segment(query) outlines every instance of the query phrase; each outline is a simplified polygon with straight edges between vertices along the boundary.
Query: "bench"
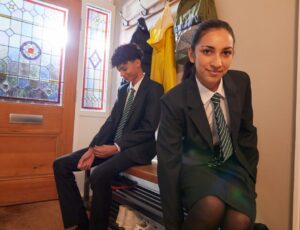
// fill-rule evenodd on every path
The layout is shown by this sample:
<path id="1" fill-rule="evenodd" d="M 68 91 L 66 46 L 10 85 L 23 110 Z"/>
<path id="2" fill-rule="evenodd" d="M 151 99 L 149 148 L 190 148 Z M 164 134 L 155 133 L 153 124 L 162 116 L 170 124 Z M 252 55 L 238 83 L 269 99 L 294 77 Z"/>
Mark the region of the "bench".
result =
<path id="1" fill-rule="evenodd" d="M 138 185 L 131 189 L 122 189 L 113 191 L 113 202 L 111 210 L 110 228 L 114 230 L 120 229 L 116 226 L 115 222 L 118 212 L 118 207 L 121 203 L 127 205 L 140 212 L 151 219 L 158 223 L 162 225 L 163 224 L 162 213 L 161 201 L 160 196 L 158 191 L 154 191 L 143 186 Z M 135 166 L 128 169 L 124 173 L 135 177 L 152 183 L 158 185 L 157 170 L 157 163 L 153 161 L 151 165 Z M 84 197 L 84 202 L 86 207 L 89 207 L 89 179 L 90 171 L 85 171 Z M 254 230 L 268 230 L 268 226 L 258 223 L 254 223 Z M 187 213 L 184 214 L 187 215 Z"/>
<path id="2" fill-rule="evenodd" d="M 157 164 L 156 162 L 152 162 L 152 164 L 148 165 L 136 166 L 132 167 L 125 171 L 125 173 L 151 182 L 157 184 L 158 184 L 157 173 Z"/>

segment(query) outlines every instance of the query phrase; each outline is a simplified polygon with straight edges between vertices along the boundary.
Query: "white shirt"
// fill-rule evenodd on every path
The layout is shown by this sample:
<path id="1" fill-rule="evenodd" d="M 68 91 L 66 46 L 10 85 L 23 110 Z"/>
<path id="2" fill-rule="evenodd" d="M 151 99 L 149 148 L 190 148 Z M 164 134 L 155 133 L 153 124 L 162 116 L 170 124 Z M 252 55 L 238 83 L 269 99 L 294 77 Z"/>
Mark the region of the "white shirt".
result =
<path id="1" fill-rule="evenodd" d="M 217 90 L 214 92 L 205 87 L 196 77 L 196 80 L 199 91 L 203 104 L 209 124 L 212 134 L 213 140 L 213 144 L 217 144 L 219 142 L 219 138 L 217 133 L 216 122 L 214 116 L 213 105 L 211 101 L 212 96 L 216 93 L 218 93 L 221 95 L 220 104 L 225 120 L 228 126 L 230 125 L 229 113 L 228 106 L 224 89 L 223 84 L 223 79 L 221 79 L 220 83 Z"/>
<path id="2" fill-rule="evenodd" d="M 132 87 L 135 91 L 134 96 L 134 98 L 137 92 L 144 77 L 144 75 L 133 87 L 132 83 L 131 81 L 128 88 L 128 92 Z M 127 96 L 128 98 L 128 95 Z"/>

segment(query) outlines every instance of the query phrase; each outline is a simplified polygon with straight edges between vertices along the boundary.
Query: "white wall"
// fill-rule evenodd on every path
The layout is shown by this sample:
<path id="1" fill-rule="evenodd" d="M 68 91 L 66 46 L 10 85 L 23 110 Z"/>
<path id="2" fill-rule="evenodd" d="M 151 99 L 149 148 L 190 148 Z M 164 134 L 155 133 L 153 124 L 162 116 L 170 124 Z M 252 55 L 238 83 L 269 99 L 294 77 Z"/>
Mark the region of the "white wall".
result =
<path id="1" fill-rule="evenodd" d="M 250 74 L 252 81 L 254 113 L 255 123 L 258 129 L 260 157 L 258 173 L 257 194 L 258 192 L 257 207 L 258 212 L 257 220 L 268 224 L 271 230 L 278 230 L 291 229 L 292 207 L 294 131 L 295 121 L 295 105 L 296 45 L 297 5 L 296 0 L 256 0 L 252 1 L 216 0 L 219 17 L 230 22 L 235 30 L 237 39 L 237 47 L 234 68 L 243 69 Z"/>

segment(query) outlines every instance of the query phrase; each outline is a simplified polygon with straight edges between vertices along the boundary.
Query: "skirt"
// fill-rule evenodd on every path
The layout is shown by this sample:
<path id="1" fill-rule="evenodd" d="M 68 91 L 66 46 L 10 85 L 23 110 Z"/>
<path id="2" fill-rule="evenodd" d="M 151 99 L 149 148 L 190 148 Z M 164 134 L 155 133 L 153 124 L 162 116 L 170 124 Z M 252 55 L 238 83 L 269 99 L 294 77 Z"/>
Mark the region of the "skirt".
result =
<path id="1" fill-rule="evenodd" d="M 210 167 L 207 165 L 183 165 L 181 172 L 181 182 L 180 186 L 181 190 L 183 206 L 188 212 L 198 200 L 207 196 L 216 196 L 232 208 L 245 214 L 254 222 L 256 215 L 256 199 L 255 184 L 245 169 L 240 164 L 235 155 L 232 155 L 222 166 Z"/>

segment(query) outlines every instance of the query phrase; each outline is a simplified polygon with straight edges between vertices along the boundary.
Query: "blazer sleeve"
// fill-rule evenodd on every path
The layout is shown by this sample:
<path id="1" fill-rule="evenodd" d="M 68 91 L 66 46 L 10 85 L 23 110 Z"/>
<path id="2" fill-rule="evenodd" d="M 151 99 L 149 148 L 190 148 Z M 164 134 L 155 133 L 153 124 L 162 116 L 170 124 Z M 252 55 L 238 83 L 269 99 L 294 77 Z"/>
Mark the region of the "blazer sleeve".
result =
<path id="1" fill-rule="evenodd" d="M 238 138 L 238 144 L 244 157 L 245 157 L 250 167 L 251 172 L 253 181 L 256 182 L 257 171 L 257 167 L 259 158 L 259 153 L 257 147 L 257 130 L 255 126 L 253 124 L 253 117 L 252 100 L 251 85 L 249 76 L 247 74 L 247 85 L 245 94 L 245 98 L 243 106 L 241 120 L 239 133 Z"/>
<path id="2" fill-rule="evenodd" d="M 163 87 L 159 84 L 152 84 L 148 91 L 146 96 L 143 102 L 142 102 L 145 107 L 144 113 L 142 115 L 142 119 L 138 123 L 137 127 L 127 132 L 116 142 L 122 151 L 128 148 L 133 147 L 149 140 L 154 139 L 154 135 L 156 130 L 158 126 L 160 114 L 160 102 L 159 104 L 160 99 L 163 94 Z"/>
<path id="3" fill-rule="evenodd" d="M 180 178 L 182 145 L 183 127 L 184 127 L 183 118 L 180 118 L 180 111 L 174 108 L 177 101 L 166 101 L 162 99 L 161 102 L 161 116 L 157 142 L 158 171 L 158 180 L 162 202 L 164 223 L 166 230 L 176 230 L 180 229 L 183 221 L 183 213 L 181 204 L 179 182 Z"/>

